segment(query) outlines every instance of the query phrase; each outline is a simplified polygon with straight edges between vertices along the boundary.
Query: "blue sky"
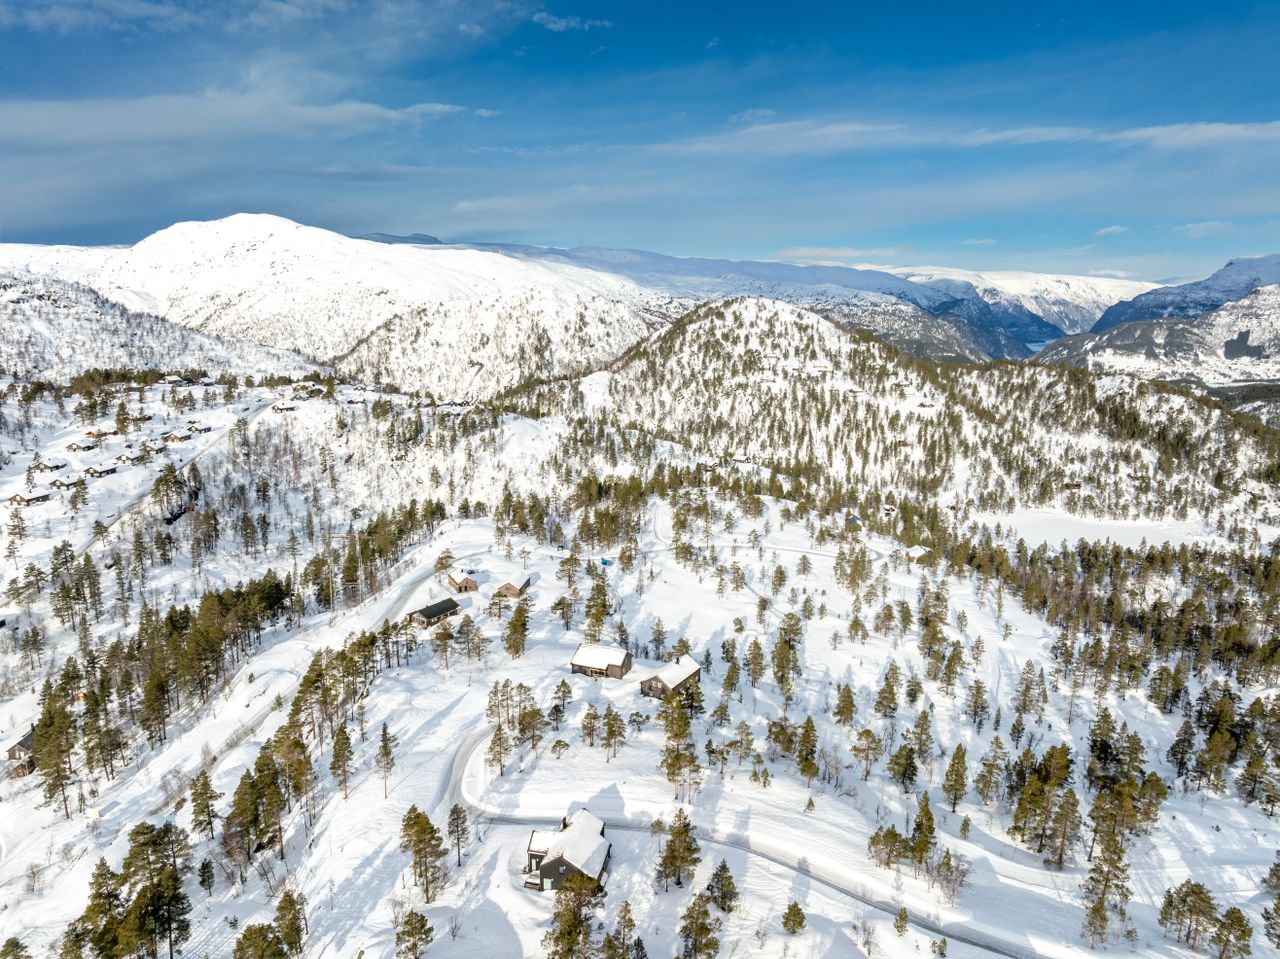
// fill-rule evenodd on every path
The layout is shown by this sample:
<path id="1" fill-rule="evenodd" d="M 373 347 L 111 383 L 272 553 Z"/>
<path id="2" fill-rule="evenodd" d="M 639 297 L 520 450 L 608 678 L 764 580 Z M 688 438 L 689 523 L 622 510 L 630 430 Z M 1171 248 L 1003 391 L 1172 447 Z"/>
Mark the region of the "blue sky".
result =
<path id="1" fill-rule="evenodd" d="M 638 247 L 672 253 L 822 262 L 924 264 L 1126 274 L 1153 279 L 1203 275 L 1231 256 L 1280 250 L 1280 2 L 919 3 L 872 11 L 857 3 L 647 3 L 363 0 L 0 0 L 0 237 L 7 241 L 126 243 L 177 220 L 264 210 L 344 232 L 429 232 L 450 240 Z"/>

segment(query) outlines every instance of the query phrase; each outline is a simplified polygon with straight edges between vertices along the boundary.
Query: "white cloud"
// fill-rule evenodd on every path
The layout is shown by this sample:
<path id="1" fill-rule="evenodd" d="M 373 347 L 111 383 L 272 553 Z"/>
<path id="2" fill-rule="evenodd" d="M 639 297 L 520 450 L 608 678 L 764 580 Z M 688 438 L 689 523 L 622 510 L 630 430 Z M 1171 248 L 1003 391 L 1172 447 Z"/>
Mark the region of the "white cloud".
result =
<path id="1" fill-rule="evenodd" d="M 1100 237 L 1123 234 L 1129 232 L 1129 227 L 1118 224 L 1114 224 L 1099 229 L 1095 231 L 1095 235 Z"/>
<path id="2" fill-rule="evenodd" d="M 593 29 L 607 29 L 612 27 L 612 22 L 606 19 L 585 19 L 574 15 L 566 16 L 557 16 L 545 11 L 538 11 L 530 19 L 535 23 L 550 31 L 558 33 L 570 31 L 589 31 Z"/>
<path id="3" fill-rule="evenodd" d="M 0 145 L 7 149 L 42 150 L 162 142 L 223 142 L 261 136 L 279 137 L 348 134 L 382 127 L 411 125 L 464 111 L 464 107 L 454 104 L 425 102 L 397 109 L 355 99 L 316 104 L 297 102 L 272 93 L 245 93 L 196 95 L 159 95 L 135 98 L 68 101 L 0 100 Z"/>
<path id="4" fill-rule="evenodd" d="M 975 149 L 999 146 L 1058 144 L 1111 144 L 1119 146 L 1143 146 L 1163 150 L 1177 150 L 1257 143 L 1280 143 L 1280 121 L 1231 124 L 1179 124 L 1116 130 L 1071 126 L 1025 126 L 993 129 L 984 127 L 966 129 L 892 122 L 816 118 L 771 122 L 772 116 L 749 116 L 750 111 L 737 115 L 746 125 L 734 130 L 654 145 L 660 151 L 688 155 L 730 155 L 791 156 L 906 148 L 940 148 Z"/>
<path id="5" fill-rule="evenodd" d="M 777 115 L 774 110 L 767 108 L 751 108 L 727 117 L 730 123 L 757 123 L 773 119 Z"/>
<path id="6" fill-rule="evenodd" d="M 998 242 L 992 238 L 972 238 L 960 241 L 962 245 L 971 246 L 992 246 Z"/>
<path id="7" fill-rule="evenodd" d="M 780 250 L 775 254 L 779 259 L 804 265 L 838 265 L 842 266 L 871 257 L 889 257 L 898 256 L 908 252 L 909 248 L 903 247 L 880 247 L 858 248 L 846 246 L 834 247 L 812 246 L 797 246 Z"/>
<path id="8" fill-rule="evenodd" d="M 1233 224 L 1227 221 L 1215 220 L 1188 223 L 1173 228 L 1188 238 L 1196 239 L 1224 233 L 1233 229 Z"/>
<path id="9" fill-rule="evenodd" d="M 1137 275 L 1128 271 L 1116 269 L 1094 269 L 1088 271 L 1088 275 L 1107 278 L 1122 279 L 1129 279 L 1133 278 Z"/>

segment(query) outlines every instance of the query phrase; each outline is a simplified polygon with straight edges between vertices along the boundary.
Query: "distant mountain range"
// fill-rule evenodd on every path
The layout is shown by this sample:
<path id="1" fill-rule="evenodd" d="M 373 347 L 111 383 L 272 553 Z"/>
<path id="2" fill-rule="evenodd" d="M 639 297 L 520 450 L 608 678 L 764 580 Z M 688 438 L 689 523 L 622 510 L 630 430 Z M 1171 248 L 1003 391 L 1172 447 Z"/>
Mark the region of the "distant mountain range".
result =
<path id="1" fill-rule="evenodd" d="M 882 269 L 675 257 L 642 251 L 593 248 L 556 249 L 504 244 L 444 244 L 426 233 L 349 237 L 268 215 L 242 214 L 216 221 L 179 223 L 128 247 L 89 248 L 0 244 L 0 269 L 74 282 L 124 307 L 190 328 L 298 352 L 313 361 L 407 383 L 424 379 L 444 396 L 468 396 L 503 388 L 524 377 L 554 375 L 602 361 L 702 301 L 742 295 L 763 295 L 812 310 L 843 325 L 868 330 L 920 357 L 950 360 L 1029 357 L 1044 343 L 1090 325 L 1111 303 L 1149 291 L 1149 284 L 1094 278 L 896 268 Z"/>

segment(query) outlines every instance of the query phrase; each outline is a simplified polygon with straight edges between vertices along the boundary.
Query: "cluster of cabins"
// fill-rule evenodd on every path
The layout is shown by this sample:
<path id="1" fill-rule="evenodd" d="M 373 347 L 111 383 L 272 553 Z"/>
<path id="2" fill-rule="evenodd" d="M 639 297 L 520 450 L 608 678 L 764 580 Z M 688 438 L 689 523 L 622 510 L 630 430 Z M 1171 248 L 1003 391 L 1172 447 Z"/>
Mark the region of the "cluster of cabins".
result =
<path id="1" fill-rule="evenodd" d="M 580 806 L 562 819 L 558 829 L 536 829 L 532 831 L 526 848 L 527 862 L 524 871 L 524 887 L 544 891 L 557 890 L 570 875 L 582 875 L 602 883 L 610 861 L 611 844 L 604 835 L 605 825 L 601 817 Z M 570 672 L 600 679 L 624 679 L 633 667 L 633 655 L 622 647 L 598 643 L 581 643 L 570 660 Z M 699 682 L 701 667 L 691 655 L 681 655 L 641 681 L 639 686 L 642 696 L 663 699 Z M 409 613 L 408 620 L 419 627 L 428 628 L 459 614 L 463 608 L 454 597 L 447 597 Z M 447 575 L 448 586 L 456 594 L 477 593 L 488 576 L 476 569 L 451 569 Z M 515 599 L 523 595 L 530 585 L 529 578 L 505 580 L 493 590 L 493 594 Z"/>
<path id="2" fill-rule="evenodd" d="M 212 428 L 196 420 L 190 420 L 185 427 L 148 439 L 137 445 L 131 445 L 111 460 L 87 466 L 79 473 L 67 472 L 68 463 L 38 461 L 31 466 L 34 472 L 56 474 L 49 484 L 48 490 L 15 493 L 7 499 L 9 506 L 24 507 L 50 501 L 53 491 L 62 491 L 85 485 L 87 479 L 99 479 L 117 473 L 121 465 L 143 465 L 152 457 L 166 451 L 170 445 L 190 442 L 196 435 L 210 433 Z M 119 435 L 115 429 L 104 428 L 86 431 L 84 439 L 74 440 L 65 447 L 70 453 L 82 454 L 99 450 L 108 438 Z M 152 420 L 151 414 L 140 414 L 131 420 L 138 423 Z"/>

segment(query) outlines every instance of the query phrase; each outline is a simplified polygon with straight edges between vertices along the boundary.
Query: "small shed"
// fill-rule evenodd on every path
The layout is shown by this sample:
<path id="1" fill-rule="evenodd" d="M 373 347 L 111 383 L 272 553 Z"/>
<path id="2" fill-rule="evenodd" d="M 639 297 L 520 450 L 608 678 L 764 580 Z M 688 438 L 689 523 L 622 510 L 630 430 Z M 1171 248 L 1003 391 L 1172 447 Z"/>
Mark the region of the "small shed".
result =
<path id="1" fill-rule="evenodd" d="M 699 680 L 701 667 L 693 657 L 686 654 L 663 666 L 658 672 L 641 682 L 640 688 L 642 695 L 654 698 L 664 699 L 674 692 L 680 691 L 690 684 L 696 684 Z"/>
<path id="2" fill-rule="evenodd" d="M 586 675 L 595 678 L 605 678 L 620 679 L 630 671 L 632 664 L 632 655 L 621 647 L 596 643 L 584 643 L 579 645 L 570 662 L 572 673 Z"/>
<path id="3" fill-rule="evenodd" d="M 458 615 L 461 607 L 453 598 L 448 598 L 428 605 L 409 614 L 409 620 L 416 625 L 423 627 L 429 627 L 441 622 L 451 616 Z"/>
<path id="4" fill-rule="evenodd" d="M 611 854 L 611 844 L 604 836 L 604 822 L 586 808 L 580 808 L 563 818 L 560 830 L 533 830 L 527 848 L 528 863 L 525 872 L 525 887 L 545 891 L 556 890 L 570 875 L 584 875 L 602 884 Z"/>
<path id="5" fill-rule="evenodd" d="M 478 591 L 478 583 L 474 575 L 474 570 L 451 570 L 448 574 L 448 581 L 451 588 L 458 593 L 466 593 Z"/>
<path id="6" fill-rule="evenodd" d="M 530 577 L 526 576 L 504 582 L 494 590 L 495 595 L 516 599 L 524 595 L 530 584 Z"/>

